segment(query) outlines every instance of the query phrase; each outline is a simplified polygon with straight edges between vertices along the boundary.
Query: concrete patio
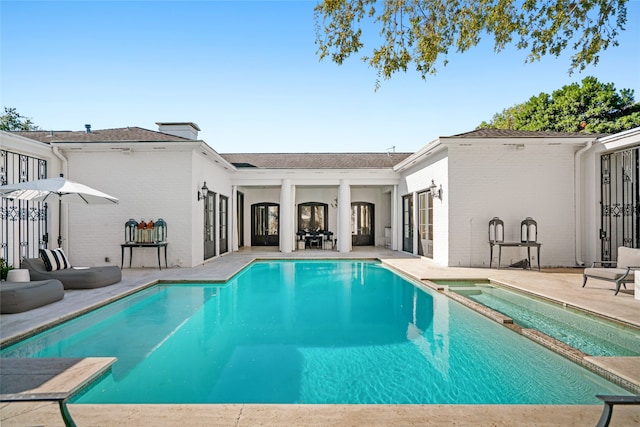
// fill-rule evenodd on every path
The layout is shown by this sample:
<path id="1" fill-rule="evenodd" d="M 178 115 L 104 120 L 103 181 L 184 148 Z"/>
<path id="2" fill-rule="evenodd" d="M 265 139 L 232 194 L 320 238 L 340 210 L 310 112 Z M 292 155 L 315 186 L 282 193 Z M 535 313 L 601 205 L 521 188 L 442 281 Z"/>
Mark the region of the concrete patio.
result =
<path id="1" fill-rule="evenodd" d="M 632 286 L 615 296 L 612 283 L 592 280 L 583 289 L 581 269 L 544 269 L 540 272 L 534 270 L 457 268 L 441 267 L 426 259 L 377 247 L 364 247 L 347 253 L 319 250 L 307 250 L 286 254 L 271 250 L 246 249 L 220 257 L 195 268 L 159 270 L 155 269 L 124 269 L 121 283 L 100 289 L 66 291 L 64 300 L 24 313 L 0 316 L 0 341 L 3 346 L 51 324 L 70 318 L 158 281 L 226 280 L 255 259 L 262 258 L 375 258 L 413 278 L 422 281 L 449 279 L 471 279 L 494 280 L 587 311 L 603 315 L 624 323 L 640 327 L 640 300 L 634 299 Z M 300 425 L 337 426 L 439 425 L 510 426 L 514 425 L 535 426 L 572 426 L 595 425 L 602 411 L 602 405 L 505 405 L 197 405 L 72 405 L 68 407 L 77 425 L 113 426 L 117 425 L 168 426 L 182 423 L 191 426 L 244 426 L 263 425 L 267 426 Z M 18 426 L 33 425 L 52 426 L 63 425 L 57 405 L 52 403 L 11 403 L 0 406 L 0 423 L 4 426 Z M 640 358 L 594 358 L 594 363 L 614 371 L 640 386 Z M 640 406 L 621 406 L 614 409 L 611 426 L 640 425 Z"/>

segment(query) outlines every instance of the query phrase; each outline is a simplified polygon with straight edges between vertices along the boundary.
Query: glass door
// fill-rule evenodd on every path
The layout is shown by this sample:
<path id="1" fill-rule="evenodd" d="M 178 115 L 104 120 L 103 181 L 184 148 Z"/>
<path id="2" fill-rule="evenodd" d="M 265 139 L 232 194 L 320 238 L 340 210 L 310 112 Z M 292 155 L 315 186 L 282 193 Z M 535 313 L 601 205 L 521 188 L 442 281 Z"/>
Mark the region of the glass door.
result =
<path id="1" fill-rule="evenodd" d="M 413 197 L 411 194 L 403 196 L 402 201 L 402 227 L 403 237 L 402 250 L 406 252 L 413 252 Z"/>
<path id="2" fill-rule="evenodd" d="M 418 217 L 419 241 L 418 254 L 426 257 L 433 258 L 433 195 L 429 192 L 422 192 L 418 194 Z"/>
<path id="3" fill-rule="evenodd" d="M 228 201 L 228 197 L 220 195 L 219 200 L 219 239 L 220 253 L 224 253 L 228 252 L 228 230 L 227 219 Z"/>
<path id="4" fill-rule="evenodd" d="M 351 223 L 352 229 L 352 246 L 360 246 L 375 245 L 374 214 L 374 207 L 373 203 L 357 202 L 352 204 L 352 219 Z"/>
<path id="5" fill-rule="evenodd" d="M 240 192 L 237 192 L 237 223 L 238 243 L 238 247 L 244 247 L 244 194 Z"/>
<path id="6" fill-rule="evenodd" d="M 209 191 L 204 200 L 204 260 L 214 257 L 216 254 L 215 227 L 216 214 L 215 197 L 216 193 Z"/>
<path id="7" fill-rule="evenodd" d="M 252 231 L 251 242 L 252 246 L 277 246 L 279 243 L 279 205 L 274 203 L 261 203 L 252 205 Z"/>

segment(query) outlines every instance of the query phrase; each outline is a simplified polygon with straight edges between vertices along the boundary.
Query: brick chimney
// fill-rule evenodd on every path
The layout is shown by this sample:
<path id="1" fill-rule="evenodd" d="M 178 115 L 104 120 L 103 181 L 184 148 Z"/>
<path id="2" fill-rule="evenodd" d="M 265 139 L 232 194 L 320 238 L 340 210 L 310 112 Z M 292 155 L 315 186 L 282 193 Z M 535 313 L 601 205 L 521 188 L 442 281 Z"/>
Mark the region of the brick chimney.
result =
<path id="1" fill-rule="evenodd" d="M 190 122 L 156 122 L 159 131 L 165 133 L 172 135 L 194 140 L 198 140 L 198 133 L 200 129 L 196 123 Z"/>

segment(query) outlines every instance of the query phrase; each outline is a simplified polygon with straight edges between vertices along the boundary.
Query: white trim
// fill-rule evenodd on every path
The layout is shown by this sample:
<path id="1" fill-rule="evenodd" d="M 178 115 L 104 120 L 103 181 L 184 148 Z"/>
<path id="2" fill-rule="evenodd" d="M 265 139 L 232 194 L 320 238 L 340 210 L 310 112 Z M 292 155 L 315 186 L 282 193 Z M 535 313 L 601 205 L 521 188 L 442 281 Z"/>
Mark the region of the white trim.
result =
<path id="1" fill-rule="evenodd" d="M 602 143 L 604 147 L 607 151 L 613 150 L 617 150 L 622 148 L 629 147 L 640 144 L 640 126 L 632 129 L 622 132 L 598 139 L 598 142 Z"/>

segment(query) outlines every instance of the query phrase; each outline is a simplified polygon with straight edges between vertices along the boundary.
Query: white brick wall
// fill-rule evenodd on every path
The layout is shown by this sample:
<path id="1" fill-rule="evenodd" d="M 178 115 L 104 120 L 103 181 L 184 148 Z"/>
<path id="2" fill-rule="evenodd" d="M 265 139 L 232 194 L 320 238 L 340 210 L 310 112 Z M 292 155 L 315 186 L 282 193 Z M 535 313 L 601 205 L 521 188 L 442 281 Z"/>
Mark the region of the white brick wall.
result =
<path id="1" fill-rule="evenodd" d="M 442 185 L 443 195 L 443 200 L 434 199 L 433 212 L 434 231 L 433 242 L 433 261 L 443 265 L 449 265 L 449 248 L 450 244 L 449 233 L 449 174 L 449 161 L 445 150 L 429 158 L 427 162 L 421 164 L 403 174 L 403 178 L 399 187 L 399 196 L 424 191 L 434 182 L 439 189 Z M 401 250 L 402 234 L 402 215 L 400 211 L 399 216 L 399 224 L 397 225 L 398 239 Z M 418 219 L 414 214 L 414 247 L 417 248 L 418 230 Z M 417 203 L 414 202 L 414 211 L 418 208 Z M 399 204 L 401 210 L 401 201 Z"/>
<path id="2" fill-rule="evenodd" d="M 168 240 L 167 256 L 169 267 L 176 266 L 189 267 L 203 263 L 203 201 L 197 202 L 196 193 L 206 180 L 209 190 L 229 197 L 229 212 L 231 212 L 231 187 L 228 173 L 219 167 L 212 166 L 213 161 L 189 150 L 134 151 L 130 153 L 114 152 L 68 152 L 69 170 L 67 177 L 105 192 L 119 199 L 119 205 L 69 205 L 69 225 L 70 223 L 68 249 L 72 262 L 77 265 L 120 264 L 121 256 L 120 244 L 124 242 L 124 224 L 130 218 L 147 221 L 162 218 L 167 222 Z M 157 251 L 153 249 L 133 249 L 133 267 L 157 267 Z M 125 266 L 129 263 L 129 249 L 125 253 Z M 105 258 L 110 258 L 110 263 L 105 262 Z"/>
<path id="3" fill-rule="evenodd" d="M 100 153 L 72 152 L 67 153 L 69 164 L 67 177 L 105 192 L 119 199 L 119 205 L 69 205 L 69 233 L 68 252 L 74 265 L 90 265 L 119 264 L 121 257 L 120 244 L 124 242 L 124 224 L 130 218 L 147 221 L 162 218 L 168 223 L 168 262 L 170 267 L 181 263 L 185 266 L 191 265 L 192 248 L 187 237 L 191 235 L 192 222 L 189 212 L 196 195 L 190 184 L 190 174 L 177 174 L 170 171 L 191 170 L 191 151 L 177 152 L 136 152 L 125 154 L 117 151 Z M 134 249 L 133 267 L 157 267 L 156 249 Z M 125 252 L 125 265 L 128 265 L 129 253 Z M 110 258 L 110 263 L 105 262 L 106 257 Z"/>
<path id="4" fill-rule="evenodd" d="M 232 189 L 229 170 L 224 169 L 218 161 L 212 159 L 210 155 L 204 156 L 200 150 L 195 150 L 192 154 L 191 160 L 193 164 L 191 171 L 191 176 L 188 176 L 188 189 L 184 191 L 188 194 L 184 203 L 190 208 L 190 230 L 184 230 L 184 236 L 180 235 L 180 239 L 187 246 L 191 247 L 190 258 L 186 258 L 190 266 L 202 264 L 204 257 L 204 201 L 197 201 L 197 192 L 206 180 L 209 191 L 228 198 L 227 215 L 228 239 L 228 250 L 232 251 L 232 227 L 236 220 L 232 218 L 233 211 L 232 202 Z M 216 251 L 219 252 L 218 219 L 216 217 Z M 219 215 L 218 206 L 216 204 L 216 215 Z M 186 240 L 190 236 L 190 240 Z"/>
<path id="5" fill-rule="evenodd" d="M 527 217 L 531 217 L 538 222 L 538 242 L 542 242 L 541 257 L 543 266 L 575 266 L 574 235 L 574 147 L 562 145 L 529 145 L 519 149 L 514 146 L 495 145 L 491 146 L 452 146 L 449 150 L 449 181 L 451 186 L 449 195 L 450 237 L 450 266 L 489 266 L 488 221 L 496 215 L 505 222 L 505 240 L 520 241 L 520 222 Z M 502 266 L 526 258 L 526 249 L 514 248 L 504 248 L 502 258 Z"/>

